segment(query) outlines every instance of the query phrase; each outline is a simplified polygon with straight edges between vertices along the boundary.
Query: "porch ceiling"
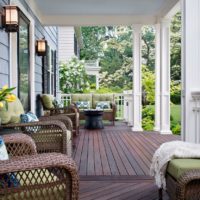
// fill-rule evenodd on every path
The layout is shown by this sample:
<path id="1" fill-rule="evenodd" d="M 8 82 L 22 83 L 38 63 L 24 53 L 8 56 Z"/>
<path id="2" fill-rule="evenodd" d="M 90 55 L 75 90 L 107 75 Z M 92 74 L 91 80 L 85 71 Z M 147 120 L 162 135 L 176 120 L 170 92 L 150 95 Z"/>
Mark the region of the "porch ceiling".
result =
<path id="1" fill-rule="evenodd" d="M 136 23 L 150 24 L 155 23 L 159 18 L 164 16 L 177 4 L 178 0 L 55 0 L 26 0 L 27 2 L 38 15 L 43 24 L 48 25 L 106 25 L 121 25 L 119 24 L 130 25 Z"/>

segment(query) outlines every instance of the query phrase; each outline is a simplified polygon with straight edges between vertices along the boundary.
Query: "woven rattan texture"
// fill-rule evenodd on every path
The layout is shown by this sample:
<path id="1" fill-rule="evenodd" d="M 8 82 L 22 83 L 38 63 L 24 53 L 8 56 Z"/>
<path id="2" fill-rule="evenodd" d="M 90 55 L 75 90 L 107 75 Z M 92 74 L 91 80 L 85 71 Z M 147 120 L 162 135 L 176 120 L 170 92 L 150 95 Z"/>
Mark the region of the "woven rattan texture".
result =
<path id="1" fill-rule="evenodd" d="M 36 146 L 32 138 L 27 135 L 20 133 L 17 133 L 13 134 L 3 135 L 3 138 L 6 145 L 7 150 L 9 154 L 9 157 L 13 157 L 20 156 L 36 154 L 37 153 Z"/>
<path id="2" fill-rule="evenodd" d="M 33 200 L 39 199 L 44 200 L 54 200 L 52 199 L 60 200 L 62 199 L 69 200 L 67 199 L 78 200 L 79 188 L 79 181 L 77 172 L 77 168 L 75 163 L 72 159 L 65 155 L 56 153 L 49 154 L 41 154 L 29 156 L 20 157 L 17 159 L 0 162 L 0 199 L 5 200 L 9 199 L 10 200 L 28 199 Z M 12 181 L 10 177 L 15 178 L 15 185 Z"/>
<path id="3" fill-rule="evenodd" d="M 68 153 L 67 150 L 68 141 L 70 145 L 70 136 L 67 135 L 71 134 L 68 132 L 66 127 L 64 123 L 60 121 L 56 120 L 49 120 L 47 121 L 43 121 L 27 123 L 13 124 L 6 125 L 5 127 L 10 128 L 14 128 L 14 129 L 24 133 L 25 134 L 27 134 L 32 137 L 36 145 L 38 153 L 55 152 L 60 152 L 66 154 Z"/>

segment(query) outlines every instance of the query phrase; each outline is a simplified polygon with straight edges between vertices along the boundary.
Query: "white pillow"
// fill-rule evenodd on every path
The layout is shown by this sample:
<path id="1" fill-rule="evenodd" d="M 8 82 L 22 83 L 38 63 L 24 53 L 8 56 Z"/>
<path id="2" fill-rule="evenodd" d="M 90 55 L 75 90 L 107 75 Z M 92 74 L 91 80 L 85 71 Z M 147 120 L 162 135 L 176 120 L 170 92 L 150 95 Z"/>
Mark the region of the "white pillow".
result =
<path id="1" fill-rule="evenodd" d="M 8 154 L 4 141 L 2 137 L 0 135 L 0 160 L 8 160 L 9 159 Z"/>

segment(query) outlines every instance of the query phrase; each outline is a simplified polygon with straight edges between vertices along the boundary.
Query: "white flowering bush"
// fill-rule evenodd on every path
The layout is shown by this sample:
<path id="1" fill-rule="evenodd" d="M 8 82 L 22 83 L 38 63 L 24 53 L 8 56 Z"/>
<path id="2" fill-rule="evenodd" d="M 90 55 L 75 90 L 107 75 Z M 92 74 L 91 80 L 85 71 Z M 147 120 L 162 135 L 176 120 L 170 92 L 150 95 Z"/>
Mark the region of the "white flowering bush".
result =
<path id="1" fill-rule="evenodd" d="M 60 73 L 60 88 L 63 93 L 82 93 L 84 90 L 89 88 L 88 76 L 87 76 L 85 68 L 85 62 L 80 60 L 76 57 L 74 57 L 69 60 L 69 61 L 65 63 L 61 63 L 60 66 L 59 75 Z"/>

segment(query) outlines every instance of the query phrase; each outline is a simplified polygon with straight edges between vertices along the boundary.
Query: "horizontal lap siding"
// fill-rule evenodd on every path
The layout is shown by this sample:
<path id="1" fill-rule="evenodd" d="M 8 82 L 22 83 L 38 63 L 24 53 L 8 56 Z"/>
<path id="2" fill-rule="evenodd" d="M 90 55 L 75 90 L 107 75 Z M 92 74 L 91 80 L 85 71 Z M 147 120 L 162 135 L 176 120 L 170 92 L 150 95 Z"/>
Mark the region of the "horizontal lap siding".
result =
<path id="1" fill-rule="evenodd" d="M 35 15 L 31 10 L 27 4 L 24 0 L 20 0 L 21 2 L 28 11 L 29 13 L 33 18 L 35 22 L 35 40 L 45 37 L 48 42 L 49 46 L 54 50 L 57 50 L 57 27 L 44 27 Z M 36 102 L 36 113 L 39 117 L 41 114 L 41 106 L 40 102 L 39 97 L 42 92 L 42 58 L 37 56 L 35 56 L 35 84 Z M 58 67 L 58 63 L 57 66 L 57 75 L 56 73 L 57 79 L 56 89 L 57 93 L 59 89 Z M 58 61 L 58 58 L 57 59 Z"/>
<path id="2" fill-rule="evenodd" d="M 3 85 L 8 84 L 9 84 L 9 38 L 8 33 L 7 33 L 4 31 L 0 31 L 0 89 Z M 0 5 L 2 6 L 8 4 L 8 0 L 0 0 Z"/>

